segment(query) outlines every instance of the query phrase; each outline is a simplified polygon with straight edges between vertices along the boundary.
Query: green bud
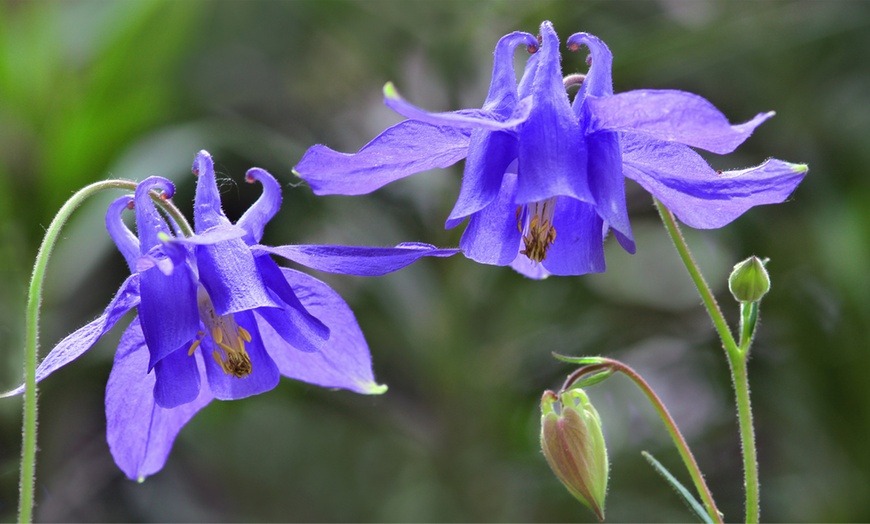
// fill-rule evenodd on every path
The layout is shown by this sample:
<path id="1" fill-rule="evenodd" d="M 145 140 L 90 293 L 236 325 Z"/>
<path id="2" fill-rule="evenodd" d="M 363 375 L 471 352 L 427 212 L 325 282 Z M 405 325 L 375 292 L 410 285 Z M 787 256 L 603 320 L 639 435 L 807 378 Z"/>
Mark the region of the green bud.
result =
<path id="1" fill-rule="evenodd" d="M 754 256 L 736 264 L 729 278 L 729 288 L 736 300 L 742 303 L 747 303 L 758 302 L 770 290 L 770 281 L 768 273 L 765 267 L 767 260 L 761 260 Z"/>
<path id="2" fill-rule="evenodd" d="M 607 487 L 609 468 L 603 432 L 599 415 L 582 389 L 572 389 L 561 393 L 559 397 L 553 391 L 546 391 L 542 397 L 541 406 L 542 414 L 541 447 L 548 463 L 553 471 L 568 491 L 595 513 L 599 520 L 604 519 L 604 503 Z"/>

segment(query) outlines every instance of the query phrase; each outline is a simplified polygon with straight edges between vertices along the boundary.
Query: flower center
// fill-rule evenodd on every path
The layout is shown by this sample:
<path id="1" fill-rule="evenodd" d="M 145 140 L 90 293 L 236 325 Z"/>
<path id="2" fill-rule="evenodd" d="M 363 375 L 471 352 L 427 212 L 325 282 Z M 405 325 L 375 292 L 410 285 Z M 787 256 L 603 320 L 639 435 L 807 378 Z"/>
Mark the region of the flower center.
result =
<path id="1" fill-rule="evenodd" d="M 198 302 L 200 317 L 215 345 L 212 355 L 214 359 L 221 367 L 225 374 L 230 374 L 238 378 L 242 378 L 252 373 L 252 364 L 249 356 L 245 349 L 245 342 L 250 343 L 252 339 L 250 332 L 236 323 L 233 314 L 218 316 L 212 302 L 205 289 L 200 285 L 198 292 Z M 205 334 L 201 333 L 199 338 L 192 345 L 188 353 L 191 356 Z"/>
<path id="2" fill-rule="evenodd" d="M 534 262 L 541 262 L 545 260 L 547 252 L 556 239 L 556 230 L 553 224 L 553 216 L 555 209 L 555 197 L 523 206 L 518 206 L 516 215 L 518 228 L 521 233 L 525 249 L 521 250 L 520 254 L 524 255 Z"/>

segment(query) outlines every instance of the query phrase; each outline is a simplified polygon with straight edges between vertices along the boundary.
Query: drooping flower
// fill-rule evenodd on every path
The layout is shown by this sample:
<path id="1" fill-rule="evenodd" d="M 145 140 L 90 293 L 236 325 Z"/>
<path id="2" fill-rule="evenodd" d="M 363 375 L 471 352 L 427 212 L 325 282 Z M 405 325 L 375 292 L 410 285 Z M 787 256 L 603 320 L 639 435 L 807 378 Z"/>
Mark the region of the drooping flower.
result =
<path id="1" fill-rule="evenodd" d="M 195 201 L 195 235 L 188 237 L 178 236 L 178 224 L 164 220 L 148 194 L 158 189 L 166 199 L 174 194 L 174 185 L 164 178 L 152 177 L 137 185 L 136 194 L 122 197 L 112 203 L 105 218 L 108 231 L 132 271 L 102 315 L 59 342 L 37 368 L 36 377 L 39 381 L 86 352 L 133 307 L 138 313 L 121 338 L 106 388 L 107 439 L 115 461 L 129 478 L 141 480 L 161 469 L 181 428 L 213 399 L 234 400 L 269 391 L 276 386 L 281 375 L 327 388 L 341 388 L 365 394 L 381 394 L 387 387 L 375 383 L 368 346 L 349 306 L 327 284 L 296 270 L 279 267 L 270 256 L 271 252 L 322 271 L 361 275 L 383 275 L 408 265 L 424 256 L 448 257 L 459 251 L 418 244 L 401 244 L 393 248 L 304 245 L 272 247 L 259 245 L 265 225 L 281 208 L 280 184 L 263 169 L 251 168 L 245 180 L 262 184 L 263 195 L 232 225 L 222 210 L 211 157 L 204 150 L 197 155 L 192 169 L 198 177 Z M 122 211 L 133 208 L 136 213 L 137 236 L 121 220 Z M 23 386 L 4 395 L 21 394 Z"/>
<path id="2" fill-rule="evenodd" d="M 502 38 L 496 46 L 491 87 L 483 108 L 432 114 L 407 103 L 389 83 L 385 88 L 386 104 L 409 119 L 385 131 L 355 154 L 341 154 L 319 144 L 309 149 L 294 170 L 319 194 L 365 194 L 401 178 L 429 169 L 446 167 L 467 158 L 459 197 L 445 225 L 450 228 L 469 218 L 460 246 L 467 257 L 485 264 L 508 265 L 527 276 L 574 275 L 605 270 L 602 241 L 611 229 L 619 243 L 630 253 L 636 251 L 625 203 L 624 175 L 635 180 L 693 228 L 716 228 L 727 224 L 753 206 L 785 201 L 806 173 L 807 167 L 772 159 L 754 168 L 723 172 L 713 170 L 691 147 L 696 147 L 720 154 L 731 152 L 773 113 L 764 113 L 741 125 L 732 125 L 712 104 L 695 94 L 670 90 L 639 90 L 613 95 L 610 51 L 597 37 L 581 32 L 568 39 L 569 50 L 585 45 L 591 50 L 591 66 L 587 75 L 562 77 L 558 38 L 550 22 L 540 25 L 540 45 L 527 33 L 512 33 Z M 525 43 L 533 52 L 518 84 L 513 67 L 513 49 Z M 565 86 L 583 78 L 572 105 Z"/>

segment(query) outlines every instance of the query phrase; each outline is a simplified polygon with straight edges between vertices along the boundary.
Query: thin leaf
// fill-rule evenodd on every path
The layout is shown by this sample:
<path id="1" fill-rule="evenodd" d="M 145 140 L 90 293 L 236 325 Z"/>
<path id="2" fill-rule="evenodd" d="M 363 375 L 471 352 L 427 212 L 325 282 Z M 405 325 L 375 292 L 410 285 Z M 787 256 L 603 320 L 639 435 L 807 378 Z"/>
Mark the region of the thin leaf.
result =
<path id="1" fill-rule="evenodd" d="M 645 451 L 641 451 L 642 455 L 653 467 L 676 491 L 703 522 L 709 524 L 713 524 L 713 520 L 703 507 L 681 483 L 659 462 L 650 454 Z"/>
<path id="2" fill-rule="evenodd" d="M 601 364 L 606 361 L 601 357 L 577 357 L 562 355 L 554 352 L 552 354 L 555 358 L 564 362 L 581 365 L 588 365 Z"/>
<path id="3" fill-rule="evenodd" d="M 602 382 L 614 374 L 614 369 L 606 369 L 584 377 L 574 382 L 569 389 L 581 388 L 585 388 Z"/>

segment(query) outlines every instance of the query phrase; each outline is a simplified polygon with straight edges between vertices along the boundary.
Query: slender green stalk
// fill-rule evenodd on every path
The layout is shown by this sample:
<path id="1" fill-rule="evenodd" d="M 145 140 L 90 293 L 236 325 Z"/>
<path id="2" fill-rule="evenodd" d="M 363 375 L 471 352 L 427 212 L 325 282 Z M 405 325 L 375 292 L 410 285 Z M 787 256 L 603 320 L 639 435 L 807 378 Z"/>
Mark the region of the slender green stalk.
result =
<path id="1" fill-rule="evenodd" d="M 695 285 L 698 290 L 724 346 L 725 350 L 729 353 L 737 351 L 737 346 L 729 328 L 711 290 L 701 273 L 699 268 L 692 255 L 676 221 L 676 219 L 669 209 L 662 204 L 659 200 L 653 197 L 654 202 L 659 212 L 663 222 L 675 246 Z"/>
<path id="2" fill-rule="evenodd" d="M 665 226 L 680 256 L 700 294 L 710 317 L 722 341 L 731 370 L 738 413 L 738 417 L 744 465 L 744 478 L 746 494 L 746 523 L 758 523 L 760 516 L 758 468 L 746 365 L 752 333 L 744 334 L 745 323 L 741 321 L 741 340 L 738 346 L 711 291 L 693 258 L 672 212 L 657 199 L 653 198 Z"/>
<path id="3" fill-rule="evenodd" d="M 603 369 L 609 369 L 621 372 L 630 378 L 641 390 L 653 405 L 663 422 L 692 478 L 694 484 L 701 497 L 706 510 L 715 523 L 723 523 L 722 516 L 715 504 L 711 492 L 707 486 L 699 467 L 684 437 L 664 404 L 651 387 L 641 376 L 630 367 L 616 360 L 601 357 L 602 364 L 596 364 L 579 369 L 566 380 L 563 390 L 570 388 L 572 383 L 581 376 Z"/>
<path id="4" fill-rule="evenodd" d="M 744 463 L 745 488 L 746 492 L 746 524 L 758 523 L 760 518 L 760 489 L 754 431 L 750 400 L 750 395 L 745 355 L 741 354 L 729 358 L 734 384 L 737 403 L 739 424 Z"/>
<path id="5" fill-rule="evenodd" d="M 38 339 L 39 317 L 44 279 L 48 262 L 61 230 L 75 209 L 79 207 L 85 200 L 101 191 L 109 189 L 121 189 L 136 191 L 136 182 L 118 180 L 110 180 L 95 183 L 85 187 L 73 195 L 61 208 L 50 224 L 38 252 L 31 277 L 26 310 L 25 330 L 24 381 L 25 386 L 23 415 L 22 456 L 20 480 L 19 523 L 32 522 L 34 499 L 36 441 L 37 437 L 37 396 L 36 373 L 38 353 Z M 178 222 L 187 235 L 191 229 L 185 218 L 173 205 L 156 194 L 152 194 L 152 198 L 169 214 Z"/>

